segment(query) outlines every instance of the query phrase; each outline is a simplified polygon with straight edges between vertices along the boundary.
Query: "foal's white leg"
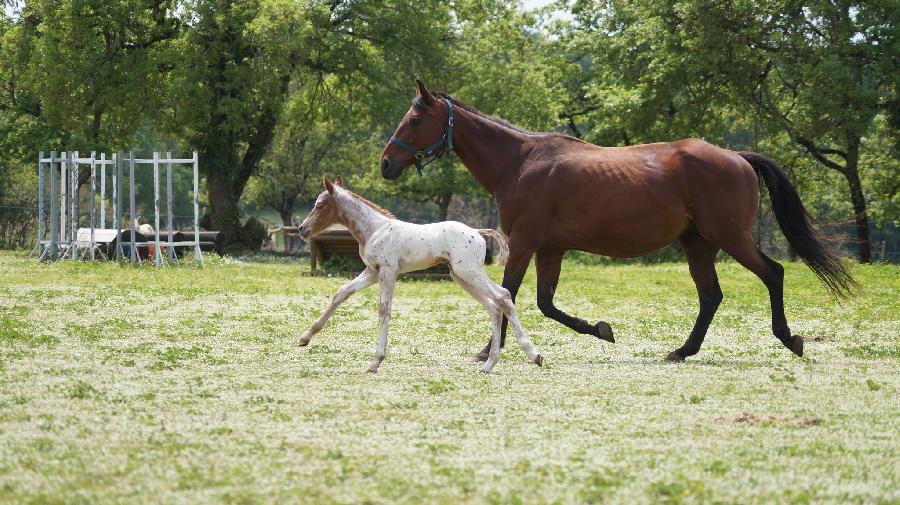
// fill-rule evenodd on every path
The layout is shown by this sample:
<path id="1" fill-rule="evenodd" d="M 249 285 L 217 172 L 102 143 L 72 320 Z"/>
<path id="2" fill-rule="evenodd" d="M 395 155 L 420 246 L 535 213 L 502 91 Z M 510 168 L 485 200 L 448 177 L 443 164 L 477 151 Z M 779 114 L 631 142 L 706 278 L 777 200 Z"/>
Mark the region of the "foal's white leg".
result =
<path id="1" fill-rule="evenodd" d="M 320 331 L 339 305 L 345 301 L 353 294 L 374 284 L 377 279 L 377 273 L 373 270 L 368 268 L 355 278 L 355 279 L 341 287 L 334 296 L 329 306 L 316 320 L 312 325 L 301 337 L 298 342 L 299 346 L 304 346 L 308 345 L 313 335 Z"/>
<path id="2" fill-rule="evenodd" d="M 508 319 L 518 343 L 528 358 L 539 366 L 543 365 L 543 358 L 528 337 L 516 315 L 515 308 L 508 290 L 495 284 L 481 268 L 468 268 L 456 273 L 461 277 L 475 290 L 486 295 Z M 493 335 L 492 337 L 492 348 L 493 346 Z"/>
<path id="3" fill-rule="evenodd" d="M 476 289 L 464 280 L 451 271 L 451 277 L 466 291 L 485 307 L 488 312 L 491 319 L 491 325 L 492 329 L 491 338 L 491 346 L 488 358 L 482 368 L 482 372 L 486 373 L 490 373 L 499 360 L 500 348 L 500 341 L 502 314 L 499 308 L 491 299 L 490 293 L 485 293 Z"/>
<path id="4" fill-rule="evenodd" d="M 383 270 L 379 273 L 378 279 L 381 291 L 381 295 L 379 307 L 380 333 L 374 359 L 368 368 L 368 372 L 375 373 L 384 359 L 386 352 L 389 318 L 390 320 L 392 298 L 397 275 L 393 272 L 387 272 Z"/>

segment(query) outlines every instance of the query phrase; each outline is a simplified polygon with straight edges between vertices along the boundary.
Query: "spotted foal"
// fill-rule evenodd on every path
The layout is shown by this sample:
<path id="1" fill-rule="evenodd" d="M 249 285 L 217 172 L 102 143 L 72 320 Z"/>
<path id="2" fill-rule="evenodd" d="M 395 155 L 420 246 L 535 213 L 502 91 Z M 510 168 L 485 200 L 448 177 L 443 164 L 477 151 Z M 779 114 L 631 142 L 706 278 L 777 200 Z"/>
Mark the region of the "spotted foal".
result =
<path id="1" fill-rule="evenodd" d="M 381 329 L 374 359 L 368 368 L 368 372 L 376 372 L 386 354 L 388 325 L 395 282 L 400 274 L 424 269 L 439 263 L 447 263 L 456 282 L 486 308 L 491 317 L 492 333 L 489 356 L 482 369 L 486 374 L 491 371 L 499 359 L 501 319 L 504 314 L 512 325 L 518 343 L 530 360 L 540 366 L 544 362 L 542 357 L 526 335 L 516 315 L 510 292 L 491 281 L 483 269 L 486 246 L 483 236 L 493 236 L 506 251 L 506 240 L 494 230 L 477 230 L 457 222 L 444 222 L 420 225 L 400 221 L 389 212 L 342 187 L 342 180 L 338 176 L 334 183 L 323 177 L 325 189 L 318 197 L 313 210 L 299 227 L 300 236 L 307 240 L 337 222 L 347 227 L 358 242 L 360 255 L 367 267 L 359 276 L 339 289 L 328 307 L 299 340 L 300 347 L 308 345 L 313 335 L 321 330 L 338 306 L 355 293 L 378 282 L 381 290 L 379 316 Z"/>

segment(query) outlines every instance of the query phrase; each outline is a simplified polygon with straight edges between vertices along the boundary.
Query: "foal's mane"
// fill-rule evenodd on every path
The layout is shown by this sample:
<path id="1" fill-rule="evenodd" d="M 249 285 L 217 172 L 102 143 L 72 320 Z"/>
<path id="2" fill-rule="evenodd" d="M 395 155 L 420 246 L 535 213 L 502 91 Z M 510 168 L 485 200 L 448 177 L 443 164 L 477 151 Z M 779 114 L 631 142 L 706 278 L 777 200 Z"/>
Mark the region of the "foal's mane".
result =
<path id="1" fill-rule="evenodd" d="M 396 217 L 393 213 L 357 194 L 352 191 L 342 188 L 342 189 L 355 198 L 360 201 L 374 209 L 376 211 L 384 215 L 390 219 L 396 219 Z"/>
<path id="2" fill-rule="evenodd" d="M 513 130 L 522 133 L 530 135 L 540 135 L 567 136 L 567 134 L 556 132 L 546 132 L 534 131 L 523 128 L 513 124 L 504 119 L 481 112 L 466 102 L 448 93 L 440 91 L 430 91 L 431 95 L 436 98 L 449 100 L 453 105 L 465 110 L 499 125 Z M 418 108 L 422 108 L 425 106 L 420 95 L 417 95 L 413 100 L 413 105 Z"/>

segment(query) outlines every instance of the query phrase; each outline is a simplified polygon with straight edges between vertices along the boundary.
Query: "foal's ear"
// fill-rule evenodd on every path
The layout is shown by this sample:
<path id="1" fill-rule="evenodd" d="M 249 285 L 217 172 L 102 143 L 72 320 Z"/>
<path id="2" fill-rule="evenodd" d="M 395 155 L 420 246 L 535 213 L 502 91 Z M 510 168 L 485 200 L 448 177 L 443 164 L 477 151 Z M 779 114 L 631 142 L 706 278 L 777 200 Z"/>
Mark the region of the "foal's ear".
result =
<path id="1" fill-rule="evenodd" d="M 334 187 L 332 183 L 328 180 L 327 175 L 323 175 L 323 183 L 325 187 L 329 194 L 333 194 L 334 192 Z"/>
<path id="2" fill-rule="evenodd" d="M 341 176 L 339 175 L 335 176 L 334 185 L 338 186 L 343 187 L 343 180 Z"/>
<path id="3" fill-rule="evenodd" d="M 435 103 L 435 99 L 426 87 L 423 82 L 417 79 L 416 82 L 418 95 L 422 98 L 423 103 L 427 105 L 431 105 Z"/>

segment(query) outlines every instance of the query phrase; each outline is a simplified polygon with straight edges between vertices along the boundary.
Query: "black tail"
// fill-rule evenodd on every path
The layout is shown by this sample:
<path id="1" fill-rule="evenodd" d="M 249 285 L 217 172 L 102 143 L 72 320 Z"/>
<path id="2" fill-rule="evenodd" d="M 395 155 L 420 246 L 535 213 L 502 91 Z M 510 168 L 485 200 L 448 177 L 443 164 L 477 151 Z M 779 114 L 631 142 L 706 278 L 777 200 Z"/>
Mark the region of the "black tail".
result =
<path id="1" fill-rule="evenodd" d="M 804 262 L 819 278 L 836 298 L 847 298 L 858 288 L 858 284 L 835 251 L 826 244 L 822 237 L 810 224 L 808 215 L 796 191 L 778 165 L 773 161 L 759 154 L 750 152 L 740 152 L 739 155 L 748 161 L 765 183 L 769 191 L 774 215 L 789 244 Z"/>

